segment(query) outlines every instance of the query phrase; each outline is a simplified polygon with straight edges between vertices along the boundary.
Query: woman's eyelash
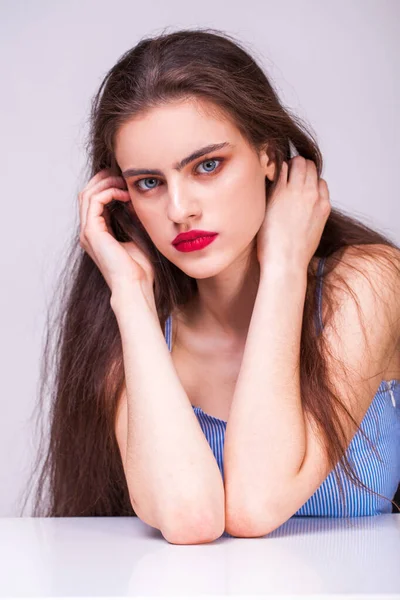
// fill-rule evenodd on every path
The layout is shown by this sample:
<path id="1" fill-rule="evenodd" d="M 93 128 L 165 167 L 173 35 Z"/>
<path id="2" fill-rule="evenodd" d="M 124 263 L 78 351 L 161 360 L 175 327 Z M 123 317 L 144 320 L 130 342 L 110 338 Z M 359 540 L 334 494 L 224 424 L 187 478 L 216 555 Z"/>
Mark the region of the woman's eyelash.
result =
<path id="1" fill-rule="evenodd" d="M 203 164 L 209 162 L 214 162 L 214 161 L 219 163 L 213 171 L 200 173 L 198 174 L 203 175 L 212 175 L 217 172 L 222 163 L 225 159 L 221 157 L 214 157 L 212 158 L 204 159 L 200 162 L 196 164 L 193 170 L 195 172 L 198 167 Z M 150 191 L 159 187 L 158 185 L 153 188 L 145 189 L 139 187 L 139 183 L 148 179 L 159 180 L 155 177 L 147 177 L 138 180 L 133 183 L 133 186 L 141 193 L 146 193 Z"/>

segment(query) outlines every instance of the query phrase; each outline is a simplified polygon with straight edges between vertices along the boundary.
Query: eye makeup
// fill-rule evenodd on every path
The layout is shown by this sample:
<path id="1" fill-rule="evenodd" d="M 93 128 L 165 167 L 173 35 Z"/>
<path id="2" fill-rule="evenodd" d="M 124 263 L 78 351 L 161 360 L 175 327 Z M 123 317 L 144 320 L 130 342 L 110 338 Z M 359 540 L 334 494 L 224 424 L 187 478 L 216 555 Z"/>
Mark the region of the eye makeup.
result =
<path id="1" fill-rule="evenodd" d="M 225 157 L 208 157 L 195 165 L 192 172 L 197 176 L 213 176 L 221 170 L 222 163 L 225 161 Z M 148 176 L 150 177 L 142 178 L 137 180 L 132 184 L 135 189 L 141 194 L 145 194 L 159 187 L 158 185 L 152 188 L 144 189 L 139 186 L 140 182 L 147 180 L 152 180 L 159 181 L 158 177 Z M 219 163 L 214 170 L 208 172 L 196 173 L 197 169 L 199 166 L 208 162 L 212 162 L 214 161 Z"/>

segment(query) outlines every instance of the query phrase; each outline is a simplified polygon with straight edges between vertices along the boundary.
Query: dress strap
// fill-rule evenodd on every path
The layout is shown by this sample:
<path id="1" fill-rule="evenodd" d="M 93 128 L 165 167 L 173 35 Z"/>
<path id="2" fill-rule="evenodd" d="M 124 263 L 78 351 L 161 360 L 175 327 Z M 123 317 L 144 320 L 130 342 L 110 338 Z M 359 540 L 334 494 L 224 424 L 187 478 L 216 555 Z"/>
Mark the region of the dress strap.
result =
<path id="1" fill-rule="evenodd" d="M 320 335 L 324 327 L 322 320 L 322 293 L 323 271 L 326 257 L 321 257 L 318 264 L 317 275 L 317 283 L 316 287 L 317 301 L 316 326 L 317 331 L 317 335 Z"/>
<path id="2" fill-rule="evenodd" d="M 165 323 L 165 339 L 169 350 L 171 353 L 171 346 L 172 340 L 171 341 L 172 328 L 172 315 L 170 314 L 166 320 Z"/>

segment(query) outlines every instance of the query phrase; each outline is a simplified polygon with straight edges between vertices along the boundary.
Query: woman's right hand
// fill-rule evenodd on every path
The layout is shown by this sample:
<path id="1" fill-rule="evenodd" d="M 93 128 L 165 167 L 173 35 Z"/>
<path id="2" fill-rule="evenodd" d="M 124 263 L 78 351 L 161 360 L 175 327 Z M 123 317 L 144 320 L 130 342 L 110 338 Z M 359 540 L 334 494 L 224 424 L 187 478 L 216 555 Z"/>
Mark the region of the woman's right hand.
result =
<path id="1" fill-rule="evenodd" d="M 153 267 L 148 258 L 140 248 L 133 242 L 118 242 L 112 233 L 107 212 L 103 213 L 104 205 L 114 200 L 125 202 L 131 201 L 125 180 L 120 176 L 113 175 L 109 169 L 104 169 L 96 174 L 79 194 L 80 234 L 80 245 L 89 255 L 100 270 L 112 293 L 114 292 L 117 286 L 122 287 L 132 281 L 138 281 L 148 289 L 153 290 L 154 274 Z"/>

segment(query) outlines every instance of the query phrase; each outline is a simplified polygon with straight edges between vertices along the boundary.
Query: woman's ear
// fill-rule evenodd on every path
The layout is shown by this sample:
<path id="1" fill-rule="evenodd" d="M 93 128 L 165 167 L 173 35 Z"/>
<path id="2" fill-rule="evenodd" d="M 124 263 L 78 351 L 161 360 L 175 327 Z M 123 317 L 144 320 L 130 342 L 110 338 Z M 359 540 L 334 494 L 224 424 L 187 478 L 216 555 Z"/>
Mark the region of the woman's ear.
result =
<path id="1" fill-rule="evenodd" d="M 273 182 L 275 178 L 276 167 L 275 163 L 272 163 L 266 170 L 266 177 L 267 177 L 269 181 Z"/>
<path id="2" fill-rule="evenodd" d="M 274 159 L 274 153 L 267 143 L 263 147 L 261 151 L 261 159 L 260 157 L 262 167 L 264 171 L 266 177 L 272 182 L 274 179 L 276 171 L 276 165 Z"/>

